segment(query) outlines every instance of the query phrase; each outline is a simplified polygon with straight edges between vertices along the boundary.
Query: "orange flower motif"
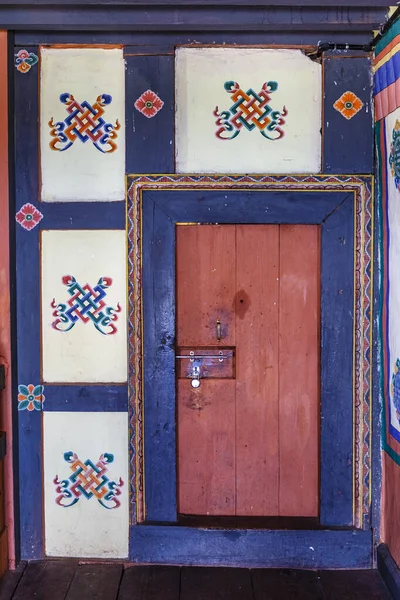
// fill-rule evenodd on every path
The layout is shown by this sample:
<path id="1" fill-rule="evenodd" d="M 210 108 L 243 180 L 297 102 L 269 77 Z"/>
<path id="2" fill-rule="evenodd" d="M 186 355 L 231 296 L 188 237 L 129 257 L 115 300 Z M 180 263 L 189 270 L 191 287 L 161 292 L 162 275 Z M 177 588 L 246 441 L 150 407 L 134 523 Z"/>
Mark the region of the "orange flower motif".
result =
<path id="1" fill-rule="evenodd" d="M 347 91 L 333 104 L 334 108 L 339 112 L 347 119 L 349 120 L 357 114 L 365 104 L 352 92 Z"/>

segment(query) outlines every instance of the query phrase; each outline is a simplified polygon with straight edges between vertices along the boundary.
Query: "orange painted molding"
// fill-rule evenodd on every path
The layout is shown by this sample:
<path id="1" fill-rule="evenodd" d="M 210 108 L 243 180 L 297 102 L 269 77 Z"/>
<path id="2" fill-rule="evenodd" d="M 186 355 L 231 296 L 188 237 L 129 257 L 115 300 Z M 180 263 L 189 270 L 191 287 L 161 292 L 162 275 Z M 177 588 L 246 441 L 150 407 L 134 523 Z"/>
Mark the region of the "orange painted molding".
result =
<path id="1" fill-rule="evenodd" d="M 12 456 L 12 401 L 11 378 L 11 334 L 10 311 L 10 275 L 9 232 L 9 186 L 8 171 L 9 167 L 8 132 L 8 40 L 6 31 L 0 31 L 0 128 L 2 135 L 0 142 L 0 362 L 5 365 L 6 377 L 5 389 L 1 392 L 0 413 L 0 429 L 6 432 L 7 451 L 4 463 L 4 481 L 5 523 L 8 534 L 8 554 L 9 568 L 15 568 L 14 506 Z"/>

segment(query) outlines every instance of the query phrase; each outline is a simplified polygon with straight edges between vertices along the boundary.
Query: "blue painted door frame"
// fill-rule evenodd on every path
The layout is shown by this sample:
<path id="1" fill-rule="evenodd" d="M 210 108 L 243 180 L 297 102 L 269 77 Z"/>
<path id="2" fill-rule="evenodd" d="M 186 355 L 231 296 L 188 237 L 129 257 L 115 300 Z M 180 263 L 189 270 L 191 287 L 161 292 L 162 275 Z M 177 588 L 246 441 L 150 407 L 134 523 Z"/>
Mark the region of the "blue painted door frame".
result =
<path id="1" fill-rule="evenodd" d="M 354 194 L 347 191 L 267 191 L 227 190 L 143 190 L 141 204 L 143 315 L 143 375 L 145 518 L 143 523 L 131 526 L 130 557 L 133 561 L 193 564 L 227 564 L 305 567 L 371 567 L 372 549 L 371 529 L 357 529 L 353 526 L 353 346 L 355 205 Z M 321 227 L 321 361 L 320 530 L 311 531 L 223 530 L 182 527 L 177 524 L 175 374 L 175 223 L 310 224 Z M 293 468 L 297 462 L 302 457 L 293 457 Z"/>

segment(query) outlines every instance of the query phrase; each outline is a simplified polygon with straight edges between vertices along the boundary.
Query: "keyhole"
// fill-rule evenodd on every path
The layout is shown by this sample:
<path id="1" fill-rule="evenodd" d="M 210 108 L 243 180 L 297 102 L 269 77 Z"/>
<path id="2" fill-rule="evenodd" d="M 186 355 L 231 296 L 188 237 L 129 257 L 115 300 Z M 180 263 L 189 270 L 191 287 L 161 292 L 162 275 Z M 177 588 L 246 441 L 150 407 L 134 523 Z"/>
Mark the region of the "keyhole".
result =
<path id="1" fill-rule="evenodd" d="M 243 303 L 245 301 L 242 299 L 240 299 L 240 303 Z"/>

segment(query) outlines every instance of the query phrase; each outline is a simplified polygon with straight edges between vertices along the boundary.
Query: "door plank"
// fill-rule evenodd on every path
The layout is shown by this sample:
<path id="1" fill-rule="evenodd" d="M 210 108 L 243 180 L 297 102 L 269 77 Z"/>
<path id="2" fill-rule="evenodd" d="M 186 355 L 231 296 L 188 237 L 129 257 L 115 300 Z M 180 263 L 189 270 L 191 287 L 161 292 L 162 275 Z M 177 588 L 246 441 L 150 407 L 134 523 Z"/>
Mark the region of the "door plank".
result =
<path id="1" fill-rule="evenodd" d="M 325 600 L 389 600 L 391 597 L 377 570 L 354 570 L 350 571 L 320 571 L 319 573 L 324 593 Z"/>
<path id="2" fill-rule="evenodd" d="M 180 576 L 180 567 L 158 566 L 136 566 L 125 569 L 119 591 L 118 600 L 179 600 Z"/>
<path id="3" fill-rule="evenodd" d="M 233 379 L 202 379 L 199 389 L 192 389 L 189 379 L 178 379 L 177 391 L 178 421 L 178 513 L 186 514 L 235 515 L 235 383 Z M 177 347 L 188 346 L 194 349 L 204 346 L 226 346 L 235 344 L 235 322 L 231 305 L 235 287 L 235 226 L 178 226 L 176 231 L 177 265 L 176 277 L 177 285 Z M 221 342 L 217 341 L 217 320 L 221 321 Z"/>
<path id="4" fill-rule="evenodd" d="M 319 308 L 320 272 L 319 227 L 307 225 L 281 225 L 280 230 L 280 247 L 279 374 L 279 515 L 287 516 L 317 517 L 319 513 L 318 496 L 319 468 L 318 456 L 319 422 L 319 330 L 320 312 Z"/>
<path id="5" fill-rule="evenodd" d="M 23 576 L 13 597 L 13 600 L 25 600 L 29 598 L 37 598 L 41 600 L 65 600 L 66 595 L 78 565 L 77 561 L 64 560 L 62 561 L 41 561 L 29 563 L 24 572 Z"/>
<path id="6" fill-rule="evenodd" d="M 123 568 L 121 564 L 82 564 L 78 567 L 65 600 L 82 600 L 85 598 L 92 600 L 115 600 L 117 596 Z"/>
<path id="7" fill-rule="evenodd" d="M 248 569 L 240 569 L 197 567 L 188 567 L 182 569 L 181 576 L 181 591 L 180 600 L 253 600 L 253 596 L 250 572 Z"/>
<path id="8" fill-rule="evenodd" d="M 251 571 L 252 580 L 255 600 L 324 600 L 322 589 L 316 572 L 303 570 L 277 569 L 256 569 Z"/>
<path id="9" fill-rule="evenodd" d="M 235 225 L 230 225 L 176 226 L 176 242 L 177 254 L 176 269 L 177 291 L 176 297 L 177 307 L 177 338 L 178 346 L 235 346 L 234 317 L 231 304 L 235 286 Z M 221 342 L 217 341 L 217 320 L 221 321 Z"/>
<path id="10" fill-rule="evenodd" d="M 275 225 L 238 225 L 236 242 L 237 264 L 237 286 L 232 305 L 236 318 L 236 334 L 238 342 L 236 362 L 236 444 L 237 500 L 236 514 L 242 516 L 278 515 L 278 479 L 279 475 L 278 456 L 278 306 L 279 228 Z"/>
<path id="11" fill-rule="evenodd" d="M 179 379 L 178 384 L 178 463 L 179 499 L 178 512 L 182 514 L 205 515 L 235 515 L 235 380 L 222 380 L 204 379 L 196 390 L 192 388 L 188 379 Z"/>

